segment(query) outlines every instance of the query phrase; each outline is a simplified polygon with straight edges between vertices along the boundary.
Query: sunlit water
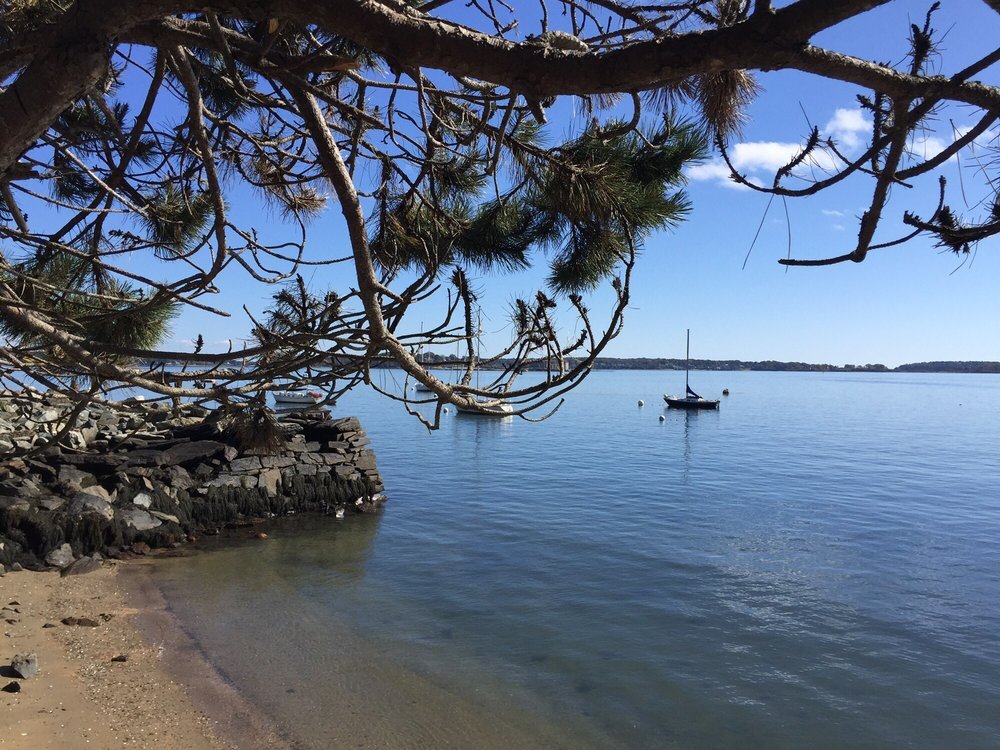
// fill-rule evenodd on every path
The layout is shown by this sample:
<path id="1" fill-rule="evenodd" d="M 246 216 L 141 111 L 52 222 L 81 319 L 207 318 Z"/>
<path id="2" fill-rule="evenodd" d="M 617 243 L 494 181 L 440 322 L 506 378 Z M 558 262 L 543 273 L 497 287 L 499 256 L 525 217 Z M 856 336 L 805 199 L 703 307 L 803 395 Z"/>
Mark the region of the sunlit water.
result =
<path id="1" fill-rule="evenodd" d="M 718 413 L 664 411 L 661 393 L 683 391 L 682 372 L 597 372 L 572 395 L 557 416 L 541 424 L 448 415 L 440 432 L 430 434 L 398 406 L 370 393 L 353 394 L 336 411 L 359 416 L 372 438 L 390 499 L 382 517 L 277 524 L 268 543 L 248 542 L 195 558 L 167 561 L 156 573 L 174 610 L 214 663 L 304 747 L 326 747 L 349 716 L 364 725 L 366 710 L 394 714 L 393 697 L 347 699 L 339 688 L 379 693 L 378 684 L 416 679 L 439 690 L 438 702 L 421 715 L 426 746 L 478 747 L 476 729 L 516 716 L 540 746 L 834 748 L 932 747 L 993 748 L 1000 742 L 1000 472 L 1000 376 L 693 372 L 692 383 L 708 397 L 730 388 Z M 473 705 L 468 737 L 434 734 L 450 721 L 447 697 Z M 406 746 L 407 722 L 375 730 L 363 746 Z M 410 684 L 411 704 L 420 704 L 421 689 Z"/>

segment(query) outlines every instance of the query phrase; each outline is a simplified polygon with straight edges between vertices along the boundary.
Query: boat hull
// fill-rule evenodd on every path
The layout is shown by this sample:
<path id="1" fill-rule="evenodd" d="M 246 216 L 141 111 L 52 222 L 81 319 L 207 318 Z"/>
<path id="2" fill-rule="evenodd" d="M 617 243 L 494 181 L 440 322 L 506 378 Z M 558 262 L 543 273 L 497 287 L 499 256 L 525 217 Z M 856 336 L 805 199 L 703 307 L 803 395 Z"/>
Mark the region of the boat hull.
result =
<path id="1" fill-rule="evenodd" d="M 456 406 L 456 410 L 460 414 L 471 416 L 499 418 L 503 418 L 510 417 L 514 409 L 511 405 L 502 403 L 495 406 L 483 407 L 491 410 L 487 412 L 479 411 L 460 406 Z"/>
<path id="2" fill-rule="evenodd" d="M 287 405 L 316 405 L 323 400 L 323 394 L 284 392 L 274 392 L 273 397 L 276 404 Z"/>
<path id="3" fill-rule="evenodd" d="M 681 398 L 664 395 L 664 399 L 669 408 L 677 408 L 690 410 L 719 409 L 720 400 L 712 400 L 701 398 Z"/>

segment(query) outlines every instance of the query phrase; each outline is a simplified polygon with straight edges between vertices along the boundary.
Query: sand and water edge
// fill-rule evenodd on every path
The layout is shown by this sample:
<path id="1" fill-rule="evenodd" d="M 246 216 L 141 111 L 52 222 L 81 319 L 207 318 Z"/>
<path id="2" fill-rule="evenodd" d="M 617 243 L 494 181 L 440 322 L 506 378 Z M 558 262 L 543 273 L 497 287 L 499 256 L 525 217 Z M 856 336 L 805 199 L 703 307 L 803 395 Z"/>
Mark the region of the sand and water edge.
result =
<path id="1" fill-rule="evenodd" d="M 147 572 L 153 561 L 118 562 L 106 561 L 100 570 L 85 575 L 61 577 L 58 571 L 9 573 L 0 579 L 0 605 L 3 609 L 3 665 L 17 654 L 37 653 L 39 672 L 28 679 L 18 679 L 5 667 L 0 686 L 17 682 L 20 692 L 0 692 L 0 722 L 7 730 L 0 734 L 0 748 L 34 750 L 76 747 L 217 750 L 224 748 L 277 748 L 290 747 L 231 686 L 216 672 L 167 611 Z M 63 624 L 72 617 L 86 624 Z"/>

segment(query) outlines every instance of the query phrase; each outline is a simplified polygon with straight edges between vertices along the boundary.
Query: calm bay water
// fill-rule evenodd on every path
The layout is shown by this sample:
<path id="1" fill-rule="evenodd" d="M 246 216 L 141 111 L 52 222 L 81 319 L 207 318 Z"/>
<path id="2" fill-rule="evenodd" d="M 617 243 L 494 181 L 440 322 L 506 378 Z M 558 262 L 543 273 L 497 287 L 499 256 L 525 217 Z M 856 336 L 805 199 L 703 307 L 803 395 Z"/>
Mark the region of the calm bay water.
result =
<path id="1" fill-rule="evenodd" d="M 450 415 L 433 436 L 397 406 L 371 393 L 352 394 L 335 411 L 358 416 L 371 436 L 390 499 L 381 517 L 279 522 L 269 542 L 239 544 L 199 557 L 164 561 L 155 574 L 174 612 L 216 665 L 302 747 L 515 747 L 536 746 L 652 748 L 995 747 L 1000 740 L 1000 517 L 1000 376 L 724 372 L 692 374 L 693 385 L 707 397 L 731 389 L 718 414 L 664 411 L 660 394 L 683 390 L 682 372 L 597 372 L 572 394 L 558 415 L 541 424 Z"/>

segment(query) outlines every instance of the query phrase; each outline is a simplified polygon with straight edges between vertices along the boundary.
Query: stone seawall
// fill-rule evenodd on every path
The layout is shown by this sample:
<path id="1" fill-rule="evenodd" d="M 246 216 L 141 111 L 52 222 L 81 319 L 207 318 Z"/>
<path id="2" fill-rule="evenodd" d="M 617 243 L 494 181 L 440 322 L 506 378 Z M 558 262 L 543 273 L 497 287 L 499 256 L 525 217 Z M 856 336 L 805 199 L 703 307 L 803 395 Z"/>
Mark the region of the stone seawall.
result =
<path id="1" fill-rule="evenodd" d="M 0 566 L 64 567 L 83 556 L 128 556 L 154 547 L 177 546 L 199 535 L 217 533 L 221 528 L 248 526 L 274 516 L 303 512 L 330 514 L 341 518 L 347 513 L 376 511 L 384 500 L 383 487 L 369 442 L 356 417 L 334 418 L 322 410 L 290 412 L 260 427 L 273 435 L 266 448 L 253 447 L 253 429 L 233 430 L 226 413 L 192 405 L 147 404 L 133 399 L 120 403 L 96 401 L 76 415 L 73 427 L 56 442 L 55 436 L 72 416 L 73 405 L 63 397 L 0 393 Z"/>

